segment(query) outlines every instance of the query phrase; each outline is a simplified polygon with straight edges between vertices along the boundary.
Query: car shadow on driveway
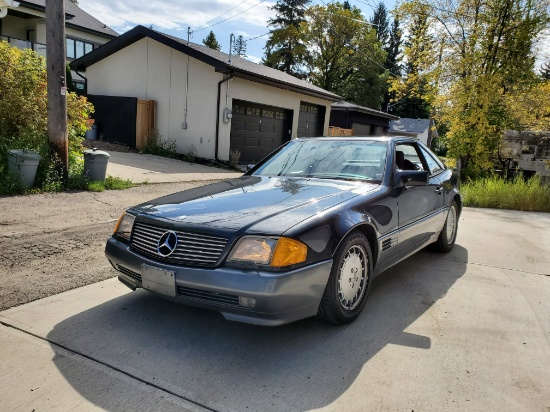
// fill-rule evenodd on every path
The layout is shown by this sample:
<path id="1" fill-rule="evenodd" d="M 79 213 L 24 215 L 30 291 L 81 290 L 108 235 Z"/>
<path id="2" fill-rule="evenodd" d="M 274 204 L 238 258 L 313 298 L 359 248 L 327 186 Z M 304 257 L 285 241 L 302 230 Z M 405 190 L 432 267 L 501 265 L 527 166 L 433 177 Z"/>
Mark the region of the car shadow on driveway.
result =
<path id="1" fill-rule="evenodd" d="M 56 325 L 48 335 L 49 340 L 116 368 L 121 371 L 215 410 L 282 411 L 303 411 L 326 406 L 340 397 L 355 381 L 365 364 L 389 344 L 409 347 L 411 351 L 430 350 L 433 344 L 431 337 L 407 332 L 408 328 L 444 297 L 448 291 L 465 273 L 468 260 L 468 251 L 457 244 L 450 254 L 444 255 L 422 251 L 386 272 L 375 280 L 367 303 L 361 316 L 354 323 L 338 327 L 325 324 L 313 318 L 274 328 L 259 327 L 225 321 L 220 314 L 171 302 L 142 291 L 127 294 L 69 318 Z M 53 362 L 75 389 L 98 407 L 108 410 L 120 410 L 120 404 L 113 404 L 112 396 L 105 396 L 104 389 L 79 372 L 79 364 L 56 357 Z M 369 389 L 365 386 L 365 397 Z"/>

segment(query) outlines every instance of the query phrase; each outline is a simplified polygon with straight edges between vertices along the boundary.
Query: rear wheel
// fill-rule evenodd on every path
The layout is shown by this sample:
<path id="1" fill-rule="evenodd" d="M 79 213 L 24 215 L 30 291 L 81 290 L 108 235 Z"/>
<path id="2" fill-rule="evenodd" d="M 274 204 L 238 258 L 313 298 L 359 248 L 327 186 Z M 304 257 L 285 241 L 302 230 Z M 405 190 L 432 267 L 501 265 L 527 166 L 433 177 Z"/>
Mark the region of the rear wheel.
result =
<path id="1" fill-rule="evenodd" d="M 353 321 L 359 314 L 365 305 L 371 281 L 370 277 L 372 269 L 371 248 L 366 238 L 361 232 L 352 232 L 343 242 L 336 254 L 330 276 L 321 301 L 318 312 L 318 317 L 327 322 L 335 324 L 344 324 Z"/>
<path id="2" fill-rule="evenodd" d="M 458 227 L 458 208 L 457 204 L 454 199 L 451 203 L 445 223 L 442 229 L 437 241 L 433 245 L 435 250 L 444 253 L 451 251 L 453 248 L 456 240 L 456 236 Z"/>

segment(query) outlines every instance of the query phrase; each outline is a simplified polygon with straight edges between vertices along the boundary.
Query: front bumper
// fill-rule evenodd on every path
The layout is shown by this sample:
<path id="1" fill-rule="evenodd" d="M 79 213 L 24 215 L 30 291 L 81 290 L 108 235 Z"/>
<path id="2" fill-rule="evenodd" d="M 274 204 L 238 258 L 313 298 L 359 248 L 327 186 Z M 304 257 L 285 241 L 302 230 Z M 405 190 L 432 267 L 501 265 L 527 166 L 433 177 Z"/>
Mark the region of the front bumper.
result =
<path id="1" fill-rule="evenodd" d="M 184 267 L 160 263 L 132 251 L 128 245 L 111 237 L 106 244 L 105 254 L 115 269 L 120 272 L 119 279 L 125 284 L 133 289 L 141 286 L 141 265 L 145 264 L 166 270 L 175 272 L 175 281 L 178 295 L 174 299 L 193 306 L 219 311 L 226 319 L 236 321 L 269 326 L 279 325 L 316 315 L 320 301 L 329 277 L 332 265 L 332 259 L 294 270 L 277 273 L 226 267 L 210 268 Z M 250 307 L 250 299 L 255 299 L 254 307 Z"/>

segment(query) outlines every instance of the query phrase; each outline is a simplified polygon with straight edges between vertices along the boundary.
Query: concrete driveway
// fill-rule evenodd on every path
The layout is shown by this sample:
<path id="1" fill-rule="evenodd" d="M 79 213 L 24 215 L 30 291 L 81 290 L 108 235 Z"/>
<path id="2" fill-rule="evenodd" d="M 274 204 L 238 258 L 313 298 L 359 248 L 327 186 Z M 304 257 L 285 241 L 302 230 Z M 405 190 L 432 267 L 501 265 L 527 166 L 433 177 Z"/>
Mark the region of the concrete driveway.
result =
<path id="1" fill-rule="evenodd" d="M 0 344 L 3 350 L 0 365 L 0 410 L 134 410 L 299 411 L 310 410 L 343 411 L 550 411 L 550 402 L 550 230 L 550 215 L 466 208 L 461 217 L 457 245 L 451 253 L 444 255 L 423 251 L 376 279 L 363 313 L 353 324 L 335 328 L 311 318 L 278 328 L 264 328 L 227 322 L 217 313 L 195 309 L 161 299 L 142 291 L 132 292 L 112 279 L 27 304 L 0 313 Z"/>
<path id="2" fill-rule="evenodd" d="M 158 156 L 136 153 L 127 153 L 111 151 L 107 170 L 107 175 L 115 176 L 124 179 L 129 179 L 135 183 L 171 183 L 195 181 L 201 181 L 225 179 L 239 177 L 243 173 L 237 173 L 224 169 L 206 166 Z"/>

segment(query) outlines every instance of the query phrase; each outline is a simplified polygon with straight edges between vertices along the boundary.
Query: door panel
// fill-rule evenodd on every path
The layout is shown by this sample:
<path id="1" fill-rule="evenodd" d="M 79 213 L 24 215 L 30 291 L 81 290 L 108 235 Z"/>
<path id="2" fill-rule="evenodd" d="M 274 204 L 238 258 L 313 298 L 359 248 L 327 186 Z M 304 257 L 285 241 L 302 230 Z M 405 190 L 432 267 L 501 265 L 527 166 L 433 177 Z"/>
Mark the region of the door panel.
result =
<path id="1" fill-rule="evenodd" d="M 399 251 L 403 252 L 409 249 L 418 247 L 429 240 L 429 239 L 442 228 L 440 210 L 443 204 L 443 197 L 439 179 L 435 176 L 430 178 L 427 185 L 408 187 L 397 187 L 396 189 L 399 212 Z M 423 169 L 427 168 L 425 160 L 416 144 L 396 145 L 396 152 L 400 151 L 404 152 L 405 158 L 410 164 Z M 400 171 L 395 163 L 396 176 L 400 176 Z"/>

